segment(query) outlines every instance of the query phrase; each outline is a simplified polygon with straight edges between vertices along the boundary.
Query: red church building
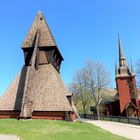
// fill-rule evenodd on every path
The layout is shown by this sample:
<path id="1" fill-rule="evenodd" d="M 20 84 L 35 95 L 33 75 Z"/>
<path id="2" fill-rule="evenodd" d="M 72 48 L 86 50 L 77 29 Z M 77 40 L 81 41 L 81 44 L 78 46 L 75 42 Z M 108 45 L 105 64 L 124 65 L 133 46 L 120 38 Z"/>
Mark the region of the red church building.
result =
<path id="1" fill-rule="evenodd" d="M 132 66 L 131 64 L 131 68 L 128 67 L 126 63 L 126 60 L 124 55 L 122 46 L 120 38 L 118 41 L 119 53 L 119 68 L 117 64 L 115 70 L 115 74 L 116 86 L 118 99 L 117 99 L 113 102 L 109 103 L 107 106 L 107 113 L 108 115 L 119 116 L 119 115 L 123 116 L 140 117 L 140 104 L 139 102 L 137 89 L 136 84 L 135 76 L 134 71 Z"/>

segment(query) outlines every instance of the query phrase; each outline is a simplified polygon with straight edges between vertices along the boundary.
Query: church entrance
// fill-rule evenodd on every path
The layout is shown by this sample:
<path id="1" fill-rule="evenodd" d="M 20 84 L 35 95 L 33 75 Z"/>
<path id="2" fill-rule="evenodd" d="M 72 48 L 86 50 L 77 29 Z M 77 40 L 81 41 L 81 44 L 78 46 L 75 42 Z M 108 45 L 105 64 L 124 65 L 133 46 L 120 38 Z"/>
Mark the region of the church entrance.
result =
<path id="1" fill-rule="evenodd" d="M 136 117 L 137 115 L 137 110 L 134 104 L 133 103 L 129 103 L 127 107 L 126 108 L 127 116 L 130 117 Z"/>

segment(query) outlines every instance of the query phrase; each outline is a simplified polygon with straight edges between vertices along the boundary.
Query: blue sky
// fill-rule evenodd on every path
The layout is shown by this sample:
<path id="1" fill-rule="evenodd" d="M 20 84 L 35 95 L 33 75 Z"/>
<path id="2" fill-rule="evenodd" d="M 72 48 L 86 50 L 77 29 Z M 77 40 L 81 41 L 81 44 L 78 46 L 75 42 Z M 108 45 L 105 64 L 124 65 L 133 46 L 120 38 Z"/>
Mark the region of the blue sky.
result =
<path id="1" fill-rule="evenodd" d="M 8 1 L 10 0 L 1 0 L 0 9 L 0 62 L 1 66 L 0 73 L 0 95 L 5 91 L 8 86 L 12 81 L 20 70 L 24 63 L 23 53 L 20 47 L 38 11 L 38 10 L 42 10 L 60 50 L 64 58 L 61 69 L 61 74 L 64 81 L 67 84 L 71 82 L 73 77 L 74 73 L 83 66 L 86 60 L 91 59 L 94 61 L 99 61 L 103 63 L 110 72 L 112 79 L 112 86 L 115 86 L 115 82 L 114 71 L 115 60 L 118 60 L 118 31 L 121 37 L 125 55 L 128 61 L 132 59 L 134 65 L 140 58 L 140 1 L 138 0 L 81 0 L 48 0 L 44 1 L 36 0 L 26 0 L 22 1 L 16 0 Z"/>

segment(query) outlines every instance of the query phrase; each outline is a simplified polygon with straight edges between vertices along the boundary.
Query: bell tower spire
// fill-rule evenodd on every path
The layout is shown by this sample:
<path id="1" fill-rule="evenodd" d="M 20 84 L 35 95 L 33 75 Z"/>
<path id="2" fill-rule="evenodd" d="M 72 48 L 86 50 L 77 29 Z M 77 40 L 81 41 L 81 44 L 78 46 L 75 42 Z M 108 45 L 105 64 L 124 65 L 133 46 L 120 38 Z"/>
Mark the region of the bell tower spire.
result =
<path id="1" fill-rule="evenodd" d="M 38 66 L 41 65 L 49 64 L 51 63 L 55 67 L 57 71 L 60 71 L 61 63 L 63 61 L 63 57 L 60 52 L 58 48 L 54 38 L 48 25 L 46 20 L 41 11 L 38 11 L 38 13 L 27 35 L 23 43 L 21 48 L 23 49 L 24 53 L 25 61 L 25 65 L 27 66 L 31 65 L 33 57 L 34 48 L 35 48 L 36 35 L 37 31 L 39 31 L 38 44 L 37 50 L 38 54 L 37 56 Z"/>

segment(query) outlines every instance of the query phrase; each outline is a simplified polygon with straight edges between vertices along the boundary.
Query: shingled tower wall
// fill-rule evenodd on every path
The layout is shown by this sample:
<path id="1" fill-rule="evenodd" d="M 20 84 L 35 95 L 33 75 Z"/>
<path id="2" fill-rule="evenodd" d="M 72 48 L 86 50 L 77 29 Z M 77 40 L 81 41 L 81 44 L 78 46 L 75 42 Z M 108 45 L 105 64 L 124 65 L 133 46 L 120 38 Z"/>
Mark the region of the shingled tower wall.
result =
<path id="1" fill-rule="evenodd" d="M 117 65 L 116 68 L 116 80 L 117 90 L 119 95 L 120 109 L 120 114 L 124 116 L 140 116 L 140 107 L 138 97 L 136 85 L 135 75 L 133 69 L 131 65 L 131 71 L 130 69 L 126 64 L 126 60 L 124 56 L 121 42 L 120 37 L 118 43 L 119 47 L 119 69 Z"/>
<path id="2" fill-rule="evenodd" d="M 22 49 L 24 53 L 25 64 L 22 69 L 16 77 L 5 93 L 0 98 L 0 118 L 16 118 L 14 117 L 23 118 L 40 118 L 53 119 L 57 119 L 61 120 L 66 118 L 71 115 L 69 114 L 74 111 L 74 106 L 70 95 L 65 87 L 63 82 L 60 76 L 60 68 L 63 58 L 57 46 L 53 37 L 46 21 L 41 11 L 39 11 L 22 45 Z"/>

